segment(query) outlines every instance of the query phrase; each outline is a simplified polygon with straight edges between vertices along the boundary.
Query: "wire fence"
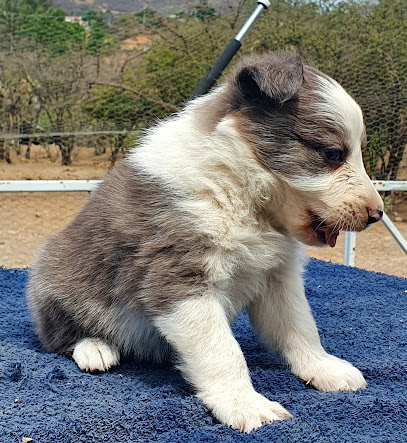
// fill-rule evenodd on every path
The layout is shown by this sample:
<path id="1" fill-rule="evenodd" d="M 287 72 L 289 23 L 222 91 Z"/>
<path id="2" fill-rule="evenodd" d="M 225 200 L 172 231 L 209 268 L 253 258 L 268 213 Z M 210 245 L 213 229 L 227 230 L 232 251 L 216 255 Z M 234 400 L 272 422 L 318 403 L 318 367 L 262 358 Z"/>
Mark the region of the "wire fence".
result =
<path id="1" fill-rule="evenodd" d="M 0 180 L 98 179 L 136 143 L 143 129 L 174 112 L 181 107 L 215 59 L 253 10 L 254 0 L 226 1 L 217 9 L 218 2 L 199 2 L 197 6 L 169 16 L 147 9 L 136 13 L 82 12 L 78 20 L 54 8 L 20 9 L 23 2 L 0 2 Z M 308 61 L 338 80 L 362 106 L 367 126 L 368 145 L 364 153 L 365 164 L 371 179 L 400 181 L 407 180 L 407 6 L 406 0 L 391 0 L 364 2 L 325 2 L 276 0 L 259 18 L 244 39 L 241 54 L 264 50 L 295 49 Z M 86 198 L 86 194 L 1 194 L 1 209 L 4 216 L 0 233 L 0 262 L 7 266 L 24 266 L 30 263 L 32 252 L 45 236 L 60 229 L 72 218 Z M 407 192 L 383 191 L 386 210 L 402 234 L 407 238 Z M 388 258 L 383 265 L 372 259 L 372 269 L 402 275 L 407 264 L 404 255 L 390 239 Z M 378 248 L 369 236 L 373 226 L 356 244 L 356 266 L 363 266 L 367 256 L 376 254 Z M 311 251 L 314 256 L 341 262 L 343 253 L 334 251 Z M 387 233 L 380 230 L 376 235 L 385 240 Z"/>

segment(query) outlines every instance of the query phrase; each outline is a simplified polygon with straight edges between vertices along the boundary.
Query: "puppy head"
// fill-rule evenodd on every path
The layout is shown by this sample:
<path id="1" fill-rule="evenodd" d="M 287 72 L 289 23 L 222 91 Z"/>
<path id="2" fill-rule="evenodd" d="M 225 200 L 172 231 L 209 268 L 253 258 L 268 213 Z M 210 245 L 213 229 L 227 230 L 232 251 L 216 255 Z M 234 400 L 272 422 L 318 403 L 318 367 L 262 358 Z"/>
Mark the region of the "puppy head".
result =
<path id="1" fill-rule="evenodd" d="M 229 77 L 228 90 L 232 97 L 232 112 L 240 135 L 253 150 L 258 160 L 281 184 L 282 204 L 277 207 L 270 202 L 269 210 L 275 220 L 297 239 L 309 245 L 327 245 L 334 246 L 340 230 L 360 231 L 381 218 L 383 207 L 382 201 L 366 173 L 362 160 L 361 150 L 367 142 L 361 109 L 337 82 L 315 69 L 304 64 L 296 53 L 272 53 L 245 58 Z"/>

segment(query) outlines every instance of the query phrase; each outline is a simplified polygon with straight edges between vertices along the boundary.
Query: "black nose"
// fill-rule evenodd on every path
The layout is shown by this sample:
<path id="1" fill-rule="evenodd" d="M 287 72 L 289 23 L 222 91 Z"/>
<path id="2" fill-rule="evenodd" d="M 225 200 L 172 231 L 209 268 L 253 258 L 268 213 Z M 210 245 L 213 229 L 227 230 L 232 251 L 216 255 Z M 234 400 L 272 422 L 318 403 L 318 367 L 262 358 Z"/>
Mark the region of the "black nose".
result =
<path id="1" fill-rule="evenodd" d="M 368 212 L 368 216 L 367 225 L 369 225 L 377 222 L 381 220 L 383 215 L 383 211 L 382 210 L 374 209 L 370 209 L 369 207 Z"/>

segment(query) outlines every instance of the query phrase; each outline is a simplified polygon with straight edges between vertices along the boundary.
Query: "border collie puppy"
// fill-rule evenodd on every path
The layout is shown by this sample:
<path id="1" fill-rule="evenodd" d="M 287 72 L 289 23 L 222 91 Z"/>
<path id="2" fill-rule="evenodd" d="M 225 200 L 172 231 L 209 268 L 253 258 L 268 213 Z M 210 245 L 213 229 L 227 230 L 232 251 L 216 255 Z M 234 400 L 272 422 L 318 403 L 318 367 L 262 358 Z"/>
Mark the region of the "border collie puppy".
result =
<path id="1" fill-rule="evenodd" d="M 105 371 L 119 363 L 120 354 L 161 361 L 174 351 L 180 371 L 196 390 L 197 395 L 220 422 L 247 433 L 266 423 L 291 417 L 281 405 L 266 398 L 254 390 L 243 354 L 231 331 L 230 323 L 242 309 L 246 309 L 252 324 L 268 347 L 279 351 L 295 375 L 322 391 L 362 390 L 367 384 L 360 371 L 349 363 L 329 354 L 322 348 L 317 329 L 304 293 L 302 277 L 304 259 L 303 244 L 334 246 L 340 230 L 360 231 L 381 218 L 384 205 L 362 166 L 361 149 L 367 142 L 361 109 L 336 81 L 302 62 L 298 54 L 285 52 L 250 56 L 242 60 L 221 85 L 208 95 L 189 102 L 182 111 L 152 128 L 124 161 L 108 173 L 77 216 L 63 231 L 49 238 L 38 254 L 32 269 L 27 296 L 37 333 L 47 351 L 69 355 L 84 371 Z"/>

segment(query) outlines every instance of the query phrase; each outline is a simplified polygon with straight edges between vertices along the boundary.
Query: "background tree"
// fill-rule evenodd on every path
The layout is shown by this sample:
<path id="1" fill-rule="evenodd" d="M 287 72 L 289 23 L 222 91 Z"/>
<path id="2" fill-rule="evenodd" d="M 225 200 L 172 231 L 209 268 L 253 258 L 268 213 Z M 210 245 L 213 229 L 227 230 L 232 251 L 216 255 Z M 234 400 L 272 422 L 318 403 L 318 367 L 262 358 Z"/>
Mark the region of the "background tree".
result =
<path id="1" fill-rule="evenodd" d="M 9 75 L 2 70 L 0 72 L 0 110 L 1 132 L 4 134 L 10 134 L 14 132 L 17 132 L 21 123 L 21 110 L 28 96 L 29 84 L 23 80 Z M 11 161 L 10 151 L 11 145 L 19 142 L 0 138 L 0 160 L 4 160 L 10 163 Z"/>
<path id="2" fill-rule="evenodd" d="M 98 77 L 100 73 L 100 69 L 101 57 L 111 51 L 112 51 L 118 47 L 118 39 L 108 31 L 108 27 L 105 21 L 103 14 L 95 11 L 89 11 L 82 17 L 89 25 L 89 33 L 86 41 L 85 48 L 87 52 L 96 58 L 96 77 Z"/>
<path id="3" fill-rule="evenodd" d="M 65 22 L 64 11 L 51 7 L 51 0 L 0 0 L 0 63 L 1 75 L 0 124 L 3 131 L 18 131 L 18 121 L 52 132 L 74 132 L 92 130 L 137 131 L 174 112 L 189 98 L 190 94 L 226 44 L 234 35 L 256 4 L 255 0 L 224 1 L 221 13 L 202 0 L 192 10 L 165 17 L 147 8 L 135 14 L 118 15 L 91 11 L 84 12 L 85 26 Z M 273 0 L 267 13 L 262 14 L 245 38 L 240 55 L 255 51 L 290 49 L 299 51 L 303 58 L 337 79 L 361 104 L 366 117 L 368 146 L 364 154 L 370 176 L 380 179 L 393 179 L 397 177 L 405 146 L 407 126 L 407 0 L 345 1 Z M 63 163 L 69 164 L 74 144 L 81 145 L 81 140 L 68 135 L 50 140 L 59 143 Z M 111 141 L 113 156 L 130 144 L 130 135 L 124 138 L 114 135 Z M 136 47 L 131 51 L 120 49 L 120 40 L 127 39 L 135 42 L 142 37 L 148 47 Z M 3 153 L 6 145 L 10 148 L 12 144 L 2 142 Z"/>

